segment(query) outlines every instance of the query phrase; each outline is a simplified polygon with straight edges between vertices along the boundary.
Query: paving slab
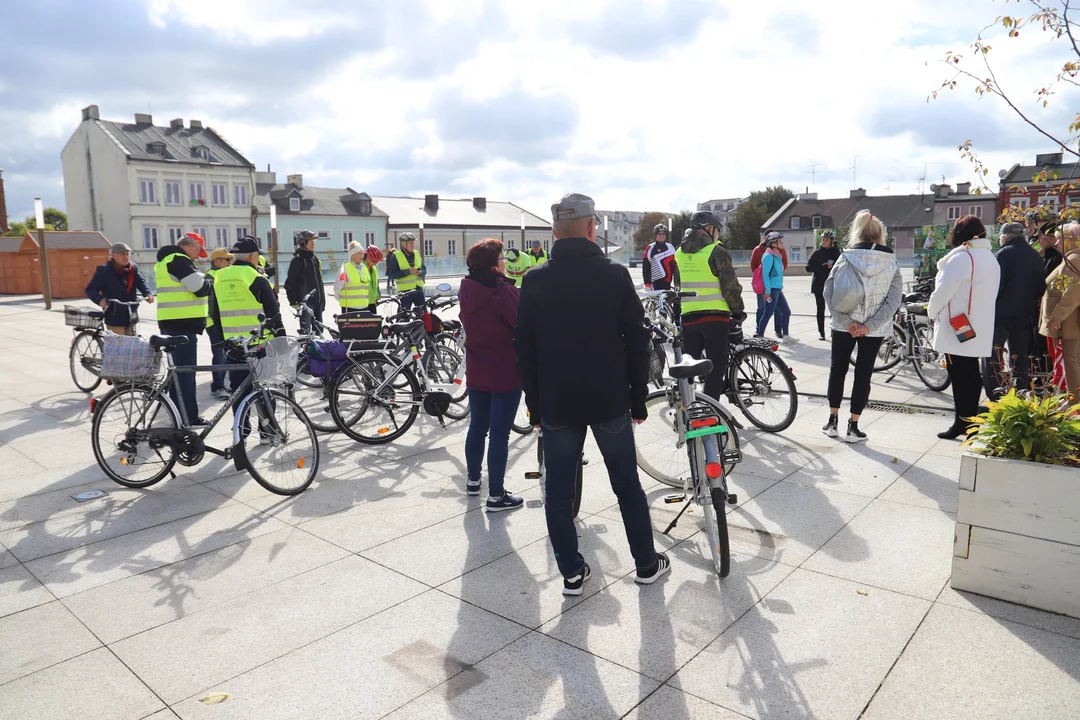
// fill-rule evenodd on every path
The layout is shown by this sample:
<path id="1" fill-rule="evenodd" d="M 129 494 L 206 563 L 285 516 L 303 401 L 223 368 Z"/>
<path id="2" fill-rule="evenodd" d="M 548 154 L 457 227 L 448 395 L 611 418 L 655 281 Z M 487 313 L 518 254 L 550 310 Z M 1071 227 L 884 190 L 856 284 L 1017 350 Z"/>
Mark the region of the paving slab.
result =
<path id="1" fill-rule="evenodd" d="M 881 499 L 954 513 L 956 512 L 959 493 L 958 481 L 960 468 L 960 456 L 942 456 L 926 454 L 911 466 L 880 495 Z"/>
<path id="2" fill-rule="evenodd" d="M 54 601 L 0 618 L 0 648 L 4 649 L 0 657 L 0 685 L 48 667 L 101 646 L 100 642 L 59 602 Z"/>
<path id="3" fill-rule="evenodd" d="M 1080 619 L 1066 616 L 1012 603 L 964 591 L 953 590 L 947 582 L 937 599 L 938 603 L 943 604 L 999 619 L 1024 625 L 1073 638 L 1080 639 Z"/>
<path id="4" fill-rule="evenodd" d="M 55 597 L 22 565 L 16 562 L 9 565 L 0 565 L 0 617 L 4 616 L 53 601 Z"/>
<path id="5" fill-rule="evenodd" d="M 626 720 L 745 720 L 745 716 L 726 709 L 697 697 L 686 693 L 667 685 L 663 685 L 626 716 Z"/>
<path id="6" fill-rule="evenodd" d="M 787 482 L 870 497 L 877 497 L 917 460 L 922 456 L 923 451 L 883 446 L 883 443 L 863 443 L 851 444 L 840 442 L 823 454 L 814 465 L 799 470 L 784 478 Z"/>

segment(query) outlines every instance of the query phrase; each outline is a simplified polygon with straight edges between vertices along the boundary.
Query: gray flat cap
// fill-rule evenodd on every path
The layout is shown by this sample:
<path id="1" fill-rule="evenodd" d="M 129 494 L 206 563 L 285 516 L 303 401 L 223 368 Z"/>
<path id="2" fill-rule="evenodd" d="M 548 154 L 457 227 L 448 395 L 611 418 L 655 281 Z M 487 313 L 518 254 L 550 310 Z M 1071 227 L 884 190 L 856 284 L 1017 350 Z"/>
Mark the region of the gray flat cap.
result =
<path id="1" fill-rule="evenodd" d="M 120 242 L 111 245 L 110 250 L 110 254 L 128 254 L 131 252 L 131 248 L 127 244 Z"/>
<path id="2" fill-rule="evenodd" d="M 1012 222 L 1004 225 L 1001 229 L 1000 237 L 1009 239 L 1019 237 L 1024 237 L 1026 233 L 1023 224 Z"/>
<path id="3" fill-rule="evenodd" d="M 552 205 L 552 216 L 554 221 L 587 218 L 593 218 L 595 214 L 595 205 L 593 199 L 585 195 L 576 193 L 566 194 L 557 204 Z"/>

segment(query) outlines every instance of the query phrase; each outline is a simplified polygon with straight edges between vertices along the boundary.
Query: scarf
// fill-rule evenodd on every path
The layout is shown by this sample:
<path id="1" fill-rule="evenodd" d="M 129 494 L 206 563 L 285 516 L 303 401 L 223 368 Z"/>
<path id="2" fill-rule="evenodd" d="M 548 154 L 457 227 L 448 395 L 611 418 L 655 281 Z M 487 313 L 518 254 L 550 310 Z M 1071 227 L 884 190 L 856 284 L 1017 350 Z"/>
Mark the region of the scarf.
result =
<path id="1" fill-rule="evenodd" d="M 125 286 L 126 292 L 130 295 L 133 289 L 135 277 L 133 270 L 133 266 L 129 264 L 127 267 L 119 267 L 114 261 L 110 260 L 113 271 L 120 279 Z"/>

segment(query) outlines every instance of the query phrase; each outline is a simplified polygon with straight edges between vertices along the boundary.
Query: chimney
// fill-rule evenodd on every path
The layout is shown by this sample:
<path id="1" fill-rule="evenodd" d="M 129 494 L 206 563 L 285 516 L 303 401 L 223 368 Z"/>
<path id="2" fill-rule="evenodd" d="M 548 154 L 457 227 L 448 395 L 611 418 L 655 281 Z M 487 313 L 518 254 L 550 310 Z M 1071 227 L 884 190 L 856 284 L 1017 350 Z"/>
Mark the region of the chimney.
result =
<path id="1" fill-rule="evenodd" d="M 267 172 L 261 172 L 259 171 L 255 172 L 255 182 L 258 184 L 263 184 L 276 185 L 276 173 L 268 170 Z"/>
<path id="2" fill-rule="evenodd" d="M 90 105 L 82 110 L 82 117 L 83 121 L 90 120 L 99 120 L 99 109 L 97 105 Z"/>
<path id="3" fill-rule="evenodd" d="M 134 118 L 135 124 L 140 125 L 153 125 L 152 115 L 145 113 L 135 113 Z"/>
<path id="4" fill-rule="evenodd" d="M 0 232 L 6 233 L 9 229 L 8 218 L 7 214 L 3 179 L 2 174 L 3 170 L 0 167 Z"/>
<path id="5" fill-rule="evenodd" d="M 811 200 L 816 201 L 818 198 L 818 194 L 815 192 L 811 193 L 809 192 L 797 195 L 797 201 L 806 201 Z"/>
<path id="6" fill-rule="evenodd" d="M 850 191 L 849 199 L 860 199 L 865 198 L 867 194 L 865 189 L 859 188 Z"/>
<path id="7" fill-rule="evenodd" d="M 952 189 L 950 185 L 944 183 L 936 185 L 935 193 L 936 198 L 948 198 L 952 193 Z"/>
<path id="8" fill-rule="evenodd" d="M 192 119 L 190 122 L 190 128 L 194 130 L 203 128 L 203 124 L 201 120 Z"/>
<path id="9" fill-rule="evenodd" d="M 425 194 L 424 208 L 427 212 L 434 213 L 438 213 L 439 203 L 439 198 L 437 194 Z"/>
<path id="10" fill-rule="evenodd" d="M 971 188 L 971 182 L 962 182 L 957 184 L 957 194 L 964 195 L 969 195 Z"/>
<path id="11" fill-rule="evenodd" d="M 1063 155 L 1060 151 L 1056 153 L 1046 153 L 1037 155 L 1035 161 L 1035 165 L 1041 166 L 1048 165 L 1057 165 L 1061 164 Z"/>
<path id="12" fill-rule="evenodd" d="M 474 209 L 481 211 L 486 211 L 486 198 L 482 197 L 474 197 L 472 201 Z"/>
<path id="13" fill-rule="evenodd" d="M 184 125 L 182 118 L 177 118 L 170 121 L 170 129 L 176 130 L 179 129 L 183 129 Z"/>
<path id="14" fill-rule="evenodd" d="M 301 189 L 303 188 L 303 181 L 302 174 L 292 174 L 287 176 L 287 183 L 295 186 Z"/>

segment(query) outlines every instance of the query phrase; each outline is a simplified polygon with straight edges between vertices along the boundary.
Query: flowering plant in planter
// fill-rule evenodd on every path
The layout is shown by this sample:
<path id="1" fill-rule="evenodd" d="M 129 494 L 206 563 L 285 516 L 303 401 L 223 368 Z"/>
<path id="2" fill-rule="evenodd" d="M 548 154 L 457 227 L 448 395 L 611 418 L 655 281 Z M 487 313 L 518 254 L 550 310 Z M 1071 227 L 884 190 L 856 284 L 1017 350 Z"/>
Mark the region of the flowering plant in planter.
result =
<path id="1" fill-rule="evenodd" d="M 974 452 L 998 458 L 1080 467 L 1080 403 L 1074 404 L 1075 400 L 1071 394 L 1050 394 L 1018 393 L 1014 388 L 998 401 L 986 403 L 988 411 L 973 418 L 965 445 Z"/>

